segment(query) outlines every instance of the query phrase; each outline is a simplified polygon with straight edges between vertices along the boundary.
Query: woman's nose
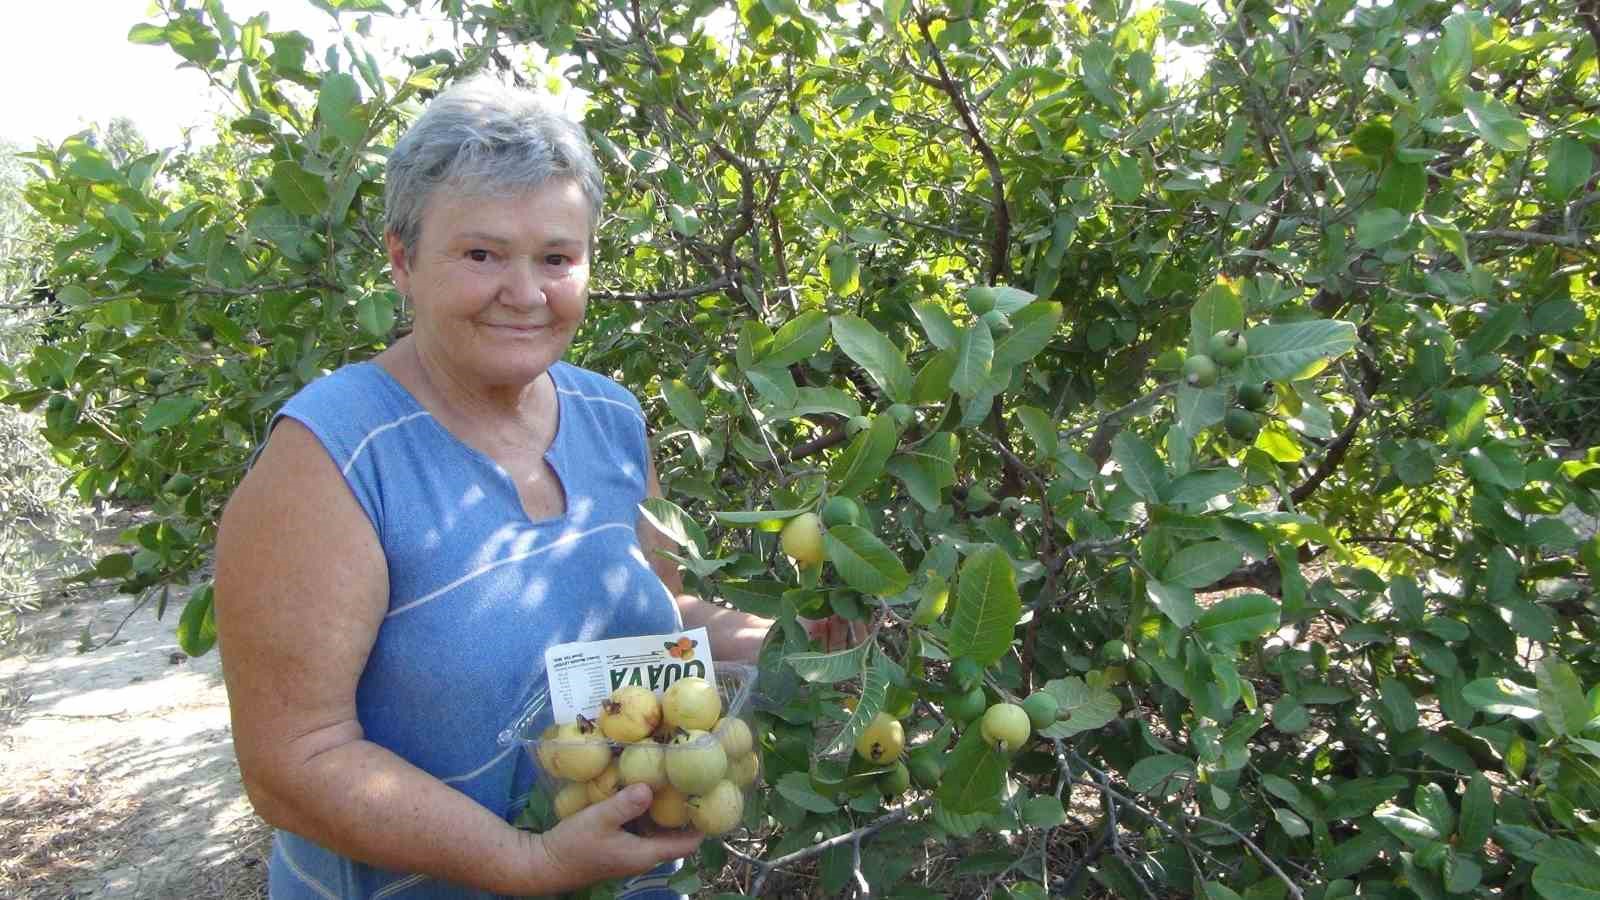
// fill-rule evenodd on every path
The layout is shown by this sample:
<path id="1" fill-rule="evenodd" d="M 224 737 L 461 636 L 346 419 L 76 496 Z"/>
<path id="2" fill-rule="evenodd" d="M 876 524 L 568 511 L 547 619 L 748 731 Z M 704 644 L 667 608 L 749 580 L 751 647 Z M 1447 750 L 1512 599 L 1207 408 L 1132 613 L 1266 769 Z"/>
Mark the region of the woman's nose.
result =
<path id="1" fill-rule="evenodd" d="M 526 263 L 513 266 L 509 282 L 504 292 L 507 304 L 529 308 L 546 305 L 547 301 L 544 291 L 543 279 L 539 277 L 534 264 Z"/>

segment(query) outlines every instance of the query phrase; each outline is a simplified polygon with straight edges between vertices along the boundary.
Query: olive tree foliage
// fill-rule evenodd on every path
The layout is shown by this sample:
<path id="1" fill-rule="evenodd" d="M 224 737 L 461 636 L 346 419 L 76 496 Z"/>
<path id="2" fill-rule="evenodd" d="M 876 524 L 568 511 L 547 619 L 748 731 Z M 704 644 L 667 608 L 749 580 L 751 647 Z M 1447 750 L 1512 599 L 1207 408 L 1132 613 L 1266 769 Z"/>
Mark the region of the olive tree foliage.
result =
<path id="1" fill-rule="evenodd" d="M 555 71 L 513 64 L 515 49 L 536 43 L 580 90 L 609 182 L 591 306 L 573 360 L 617 377 L 645 400 L 668 501 L 648 505 L 701 593 L 780 620 L 764 662 L 766 792 L 747 813 L 749 836 L 702 851 L 703 871 L 730 864 L 753 895 L 812 863 L 825 890 L 928 897 L 956 876 L 914 849 L 933 839 L 1001 849 L 965 859 L 958 882 L 1024 897 L 1080 891 L 1090 877 L 1121 896 L 1304 897 L 1506 894 L 1583 899 L 1600 883 L 1600 668 L 1592 581 L 1600 546 L 1561 515 L 1597 512 L 1593 359 L 1600 316 L 1596 246 L 1600 28 L 1591 3 L 1246 2 L 1223 5 L 892 0 L 866 8 L 815 0 L 443 2 L 463 49 L 413 59 L 410 74 L 386 75 L 356 36 L 322 53 L 263 19 L 231 22 L 216 3 L 165 1 L 165 16 L 130 33 L 204 71 L 237 107 L 210 156 L 156 152 L 119 164 L 79 140 L 37 149 L 30 203 L 64 233 L 48 262 L 61 335 L 17 368 L 8 402 L 46 406 L 46 437 L 73 462 L 78 493 L 150 498 L 157 516 L 88 574 L 145 593 L 201 575 L 218 511 L 278 403 L 322 372 L 381 350 L 408 317 L 383 272 L 378 201 L 385 148 L 432 90 L 482 67 L 540 85 Z M 985 746 L 949 659 L 981 670 L 984 701 L 1050 692 L 1060 716 L 1013 756 Z M 854 738 L 882 711 L 907 721 L 918 789 L 884 800 L 884 769 L 846 761 Z M 856 500 L 863 515 L 832 518 L 822 566 L 796 568 L 777 546 L 782 523 L 836 496 Z M 869 624 L 868 641 L 843 653 L 813 653 L 794 619 L 830 612 Z M 212 644 L 208 585 L 183 611 L 179 638 L 195 654 Z M 400 2 L 318 0 L 346 20 L 402 12 Z M 1244 335 L 1243 359 L 1202 372 L 1217 333 Z"/>

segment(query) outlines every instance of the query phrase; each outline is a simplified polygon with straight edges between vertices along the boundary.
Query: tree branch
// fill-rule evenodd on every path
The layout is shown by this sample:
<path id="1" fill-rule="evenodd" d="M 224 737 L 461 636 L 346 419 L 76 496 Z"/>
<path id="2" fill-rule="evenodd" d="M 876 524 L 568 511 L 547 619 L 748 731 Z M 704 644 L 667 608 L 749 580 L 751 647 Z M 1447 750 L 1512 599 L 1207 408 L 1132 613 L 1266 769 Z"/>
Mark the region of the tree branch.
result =
<path id="1" fill-rule="evenodd" d="M 890 813 L 852 831 L 824 840 L 813 845 L 790 853 L 772 860 L 753 862 L 760 871 L 750 890 L 751 896 L 759 896 L 768 876 L 776 869 L 819 855 L 837 846 L 854 843 L 858 845 L 861 840 L 890 825 L 903 821 L 919 810 L 921 804 L 914 804 Z"/>
<path id="2" fill-rule="evenodd" d="M 951 77 L 936 43 L 931 36 L 926 18 L 919 18 L 918 23 L 926 40 L 939 75 L 938 87 L 950 98 L 987 170 L 993 192 L 992 203 L 996 220 L 994 237 L 991 243 L 991 260 L 988 268 L 987 283 L 996 284 L 1009 270 L 1009 242 L 1010 220 L 1006 199 L 1003 175 L 997 155 L 983 135 L 982 130 L 960 88 Z"/>
<path id="3" fill-rule="evenodd" d="M 593 291 L 589 294 L 591 299 L 616 302 L 661 302 L 687 299 L 724 290 L 731 285 L 731 280 L 726 274 L 714 280 L 703 284 L 673 289 L 632 293 L 604 291 Z"/>
<path id="4" fill-rule="evenodd" d="M 1553 245 L 1574 248 L 1584 247 L 1587 242 L 1582 235 L 1576 233 L 1561 235 L 1533 231 L 1510 229 L 1491 229 L 1466 232 L 1466 236 L 1473 240 L 1494 240 L 1531 245 Z"/>
<path id="5" fill-rule="evenodd" d="M 1348 424 L 1328 447 L 1318 467 L 1306 481 L 1291 491 L 1290 500 L 1295 504 L 1301 503 L 1315 491 L 1342 463 L 1359 428 L 1371 410 L 1370 396 L 1381 383 L 1381 371 L 1364 356 L 1357 356 L 1364 371 L 1364 378 L 1357 386 L 1357 400 L 1355 409 Z"/>

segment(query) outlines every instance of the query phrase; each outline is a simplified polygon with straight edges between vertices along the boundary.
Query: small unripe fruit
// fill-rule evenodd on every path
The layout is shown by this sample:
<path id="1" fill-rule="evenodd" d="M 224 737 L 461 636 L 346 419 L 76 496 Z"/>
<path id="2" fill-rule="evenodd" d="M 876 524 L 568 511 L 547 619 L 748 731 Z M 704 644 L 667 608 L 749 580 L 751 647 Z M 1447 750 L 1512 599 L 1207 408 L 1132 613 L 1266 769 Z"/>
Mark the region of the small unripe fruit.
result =
<path id="1" fill-rule="evenodd" d="M 878 787 L 884 798 L 892 798 L 898 796 L 910 788 L 911 780 L 911 775 L 908 767 L 904 762 L 896 761 L 892 769 L 878 778 Z"/>
<path id="2" fill-rule="evenodd" d="M 611 748 L 591 722 L 580 718 L 579 722 L 562 725 L 556 733 L 552 754 L 550 771 L 555 777 L 577 782 L 586 782 L 600 774 L 610 762 Z"/>
<path id="3" fill-rule="evenodd" d="M 1240 385 L 1237 394 L 1238 403 L 1243 408 L 1252 411 L 1260 411 L 1268 405 L 1268 384 L 1248 382 Z"/>
<path id="4" fill-rule="evenodd" d="M 913 625 L 926 626 L 938 620 L 947 607 L 949 594 L 948 589 L 926 591 L 920 601 L 911 619 Z"/>
<path id="5" fill-rule="evenodd" d="M 656 789 L 667 784 L 665 765 L 667 752 L 662 746 L 651 741 L 632 744 L 624 750 L 618 762 L 619 771 L 623 785 L 639 783 L 647 784 Z"/>
<path id="6" fill-rule="evenodd" d="M 591 804 L 599 803 L 615 795 L 622 785 L 618 763 L 612 762 L 600 774 L 586 783 L 587 795 Z"/>
<path id="7" fill-rule="evenodd" d="M 1212 386 L 1218 381 L 1219 371 L 1217 365 L 1210 357 L 1203 354 L 1197 354 L 1189 357 L 1184 361 L 1183 370 L 1186 384 L 1195 388 L 1207 388 Z"/>
<path id="8" fill-rule="evenodd" d="M 1216 333 L 1210 340 L 1209 346 L 1210 354 L 1219 365 L 1230 368 L 1241 363 L 1248 354 L 1248 345 L 1243 333 L 1237 330 L 1224 330 Z"/>
<path id="9" fill-rule="evenodd" d="M 731 761 L 729 765 L 728 779 L 741 788 L 752 786 L 759 776 L 760 764 L 758 753 L 750 752 Z"/>
<path id="10" fill-rule="evenodd" d="M 555 813 L 558 819 L 567 819 L 591 804 L 588 794 L 588 787 L 586 783 L 574 782 L 564 785 L 556 795 L 553 803 Z"/>
<path id="11" fill-rule="evenodd" d="M 890 406 L 889 413 L 899 429 L 903 430 L 911 425 L 915 418 L 915 411 L 913 407 L 907 404 L 897 403 Z"/>
<path id="12" fill-rule="evenodd" d="M 1038 691 L 1026 698 L 1022 704 L 1022 708 L 1026 713 L 1033 730 L 1039 730 L 1048 727 L 1056 722 L 1059 712 L 1059 702 L 1054 695 L 1044 691 Z"/>
<path id="13" fill-rule="evenodd" d="M 1030 721 L 1027 713 L 1019 705 L 1008 703 L 998 703 L 991 706 L 984 714 L 980 728 L 982 736 L 986 743 L 1003 753 L 1009 753 L 1022 746 L 1028 739 L 1031 729 Z"/>
<path id="14" fill-rule="evenodd" d="M 169 477 L 164 486 L 167 491 L 176 495 L 185 495 L 192 491 L 195 483 L 193 477 L 184 473 L 179 473 Z"/>
<path id="15" fill-rule="evenodd" d="M 670 784 L 687 794 L 700 794 L 710 789 L 725 777 L 728 767 L 728 758 L 721 744 L 705 730 L 680 731 L 667 753 L 666 772 Z"/>
<path id="16" fill-rule="evenodd" d="M 858 738 L 855 746 L 858 755 L 866 761 L 877 764 L 885 764 L 898 759 L 904 748 L 905 739 L 903 725 L 897 720 L 884 713 L 879 713 Z"/>
<path id="17" fill-rule="evenodd" d="M 754 744 L 754 738 L 748 724 L 742 719 L 725 717 L 717 723 L 714 732 L 730 760 L 751 752 Z"/>
<path id="18" fill-rule="evenodd" d="M 925 788 L 932 788 L 937 786 L 942 776 L 943 767 L 940 758 L 935 753 L 912 753 L 908 764 L 908 768 L 916 783 Z"/>
<path id="19" fill-rule="evenodd" d="M 780 533 L 780 544 L 785 553 L 802 566 L 818 565 L 823 561 L 824 555 L 822 534 L 819 519 L 815 514 L 807 512 L 796 516 L 785 525 Z"/>
<path id="20" fill-rule="evenodd" d="M 1253 441 L 1260 432 L 1261 424 L 1258 414 L 1241 408 L 1232 408 L 1227 411 L 1224 418 L 1224 429 L 1232 437 L 1241 441 L 1248 442 Z"/>
<path id="21" fill-rule="evenodd" d="M 725 780 L 717 783 L 703 794 L 688 798 L 688 816 L 695 829 L 709 836 L 721 835 L 730 831 L 738 825 L 743 812 L 743 794 L 735 784 Z"/>
<path id="22" fill-rule="evenodd" d="M 664 693 L 661 700 L 664 723 L 673 729 L 698 730 L 707 731 L 714 727 L 721 715 L 722 709 L 721 699 L 714 685 L 697 675 L 678 679 Z"/>
<path id="23" fill-rule="evenodd" d="M 660 702 L 652 691 L 642 686 L 628 686 L 615 691 L 609 699 L 603 702 L 599 722 L 600 729 L 607 738 L 622 743 L 631 743 L 648 738 L 661 723 L 662 711 Z"/>
<path id="24" fill-rule="evenodd" d="M 966 691 L 978 685 L 983 673 L 983 666 L 970 657 L 965 656 L 955 660 L 951 665 L 949 672 L 950 683 L 961 691 Z"/>
<path id="25" fill-rule="evenodd" d="M 969 724 L 983 715 L 988 704 L 987 698 L 981 687 L 975 687 L 970 690 L 956 696 L 947 703 L 946 711 L 959 723 L 964 726 Z"/>
<path id="26" fill-rule="evenodd" d="M 842 525 L 860 525 L 863 519 L 863 513 L 859 505 L 849 497 L 836 496 L 831 498 L 823 505 L 821 515 L 822 522 L 830 528 Z"/>
<path id="27" fill-rule="evenodd" d="M 649 810 L 649 816 L 656 824 L 666 828 L 681 828 L 689 823 L 689 811 L 686 794 L 669 785 L 655 788 Z"/>

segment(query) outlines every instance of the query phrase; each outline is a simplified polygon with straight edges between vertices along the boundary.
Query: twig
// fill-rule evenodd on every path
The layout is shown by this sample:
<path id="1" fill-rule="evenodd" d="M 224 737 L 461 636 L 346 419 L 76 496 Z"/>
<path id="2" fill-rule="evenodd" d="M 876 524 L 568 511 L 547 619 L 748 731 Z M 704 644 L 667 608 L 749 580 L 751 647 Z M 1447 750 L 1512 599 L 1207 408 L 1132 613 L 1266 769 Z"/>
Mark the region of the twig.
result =
<path id="1" fill-rule="evenodd" d="M 594 291 L 590 293 L 591 299 L 616 302 L 661 302 L 688 299 L 724 290 L 731 285 L 731 278 L 725 275 L 707 283 L 666 290 L 629 293 L 624 292 Z"/>
<path id="2" fill-rule="evenodd" d="M 1136 411 L 1145 405 L 1157 400 L 1176 389 L 1177 381 L 1162 384 L 1154 390 L 1120 407 L 1104 414 L 1095 421 L 1069 429 L 1059 435 L 1059 440 L 1067 441 L 1084 433 Z"/>
<path id="3" fill-rule="evenodd" d="M 926 40 L 939 75 L 938 87 L 950 98 L 987 170 L 993 193 L 991 200 L 995 216 L 995 228 L 991 246 L 991 256 L 987 280 L 988 284 L 996 284 L 1009 268 L 1010 219 L 1006 201 L 1004 179 L 998 157 L 984 136 L 981 128 L 960 88 L 950 75 L 938 47 L 931 34 L 926 17 L 919 17 L 918 23 Z"/>
<path id="4" fill-rule="evenodd" d="M 1573 248 L 1584 247 L 1587 242 L 1581 234 L 1574 233 L 1562 235 L 1515 229 L 1490 229 L 1469 231 L 1465 235 L 1471 240 L 1495 240 L 1532 245 L 1554 245 Z"/>
<path id="5" fill-rule="evenodd" d="M 756 862 L 760 872 L 751 889 L 751 896 L 759 896 L 768 876 L 778 868 L 805 860 L 847 843 L 854 842 L 858 845 L 861 840 L 892 824 L 905 820 L 920 809 L 920 803 L 899 809 L 854 830 L 822 841 L 814 845 L 771 860 Z"/>

